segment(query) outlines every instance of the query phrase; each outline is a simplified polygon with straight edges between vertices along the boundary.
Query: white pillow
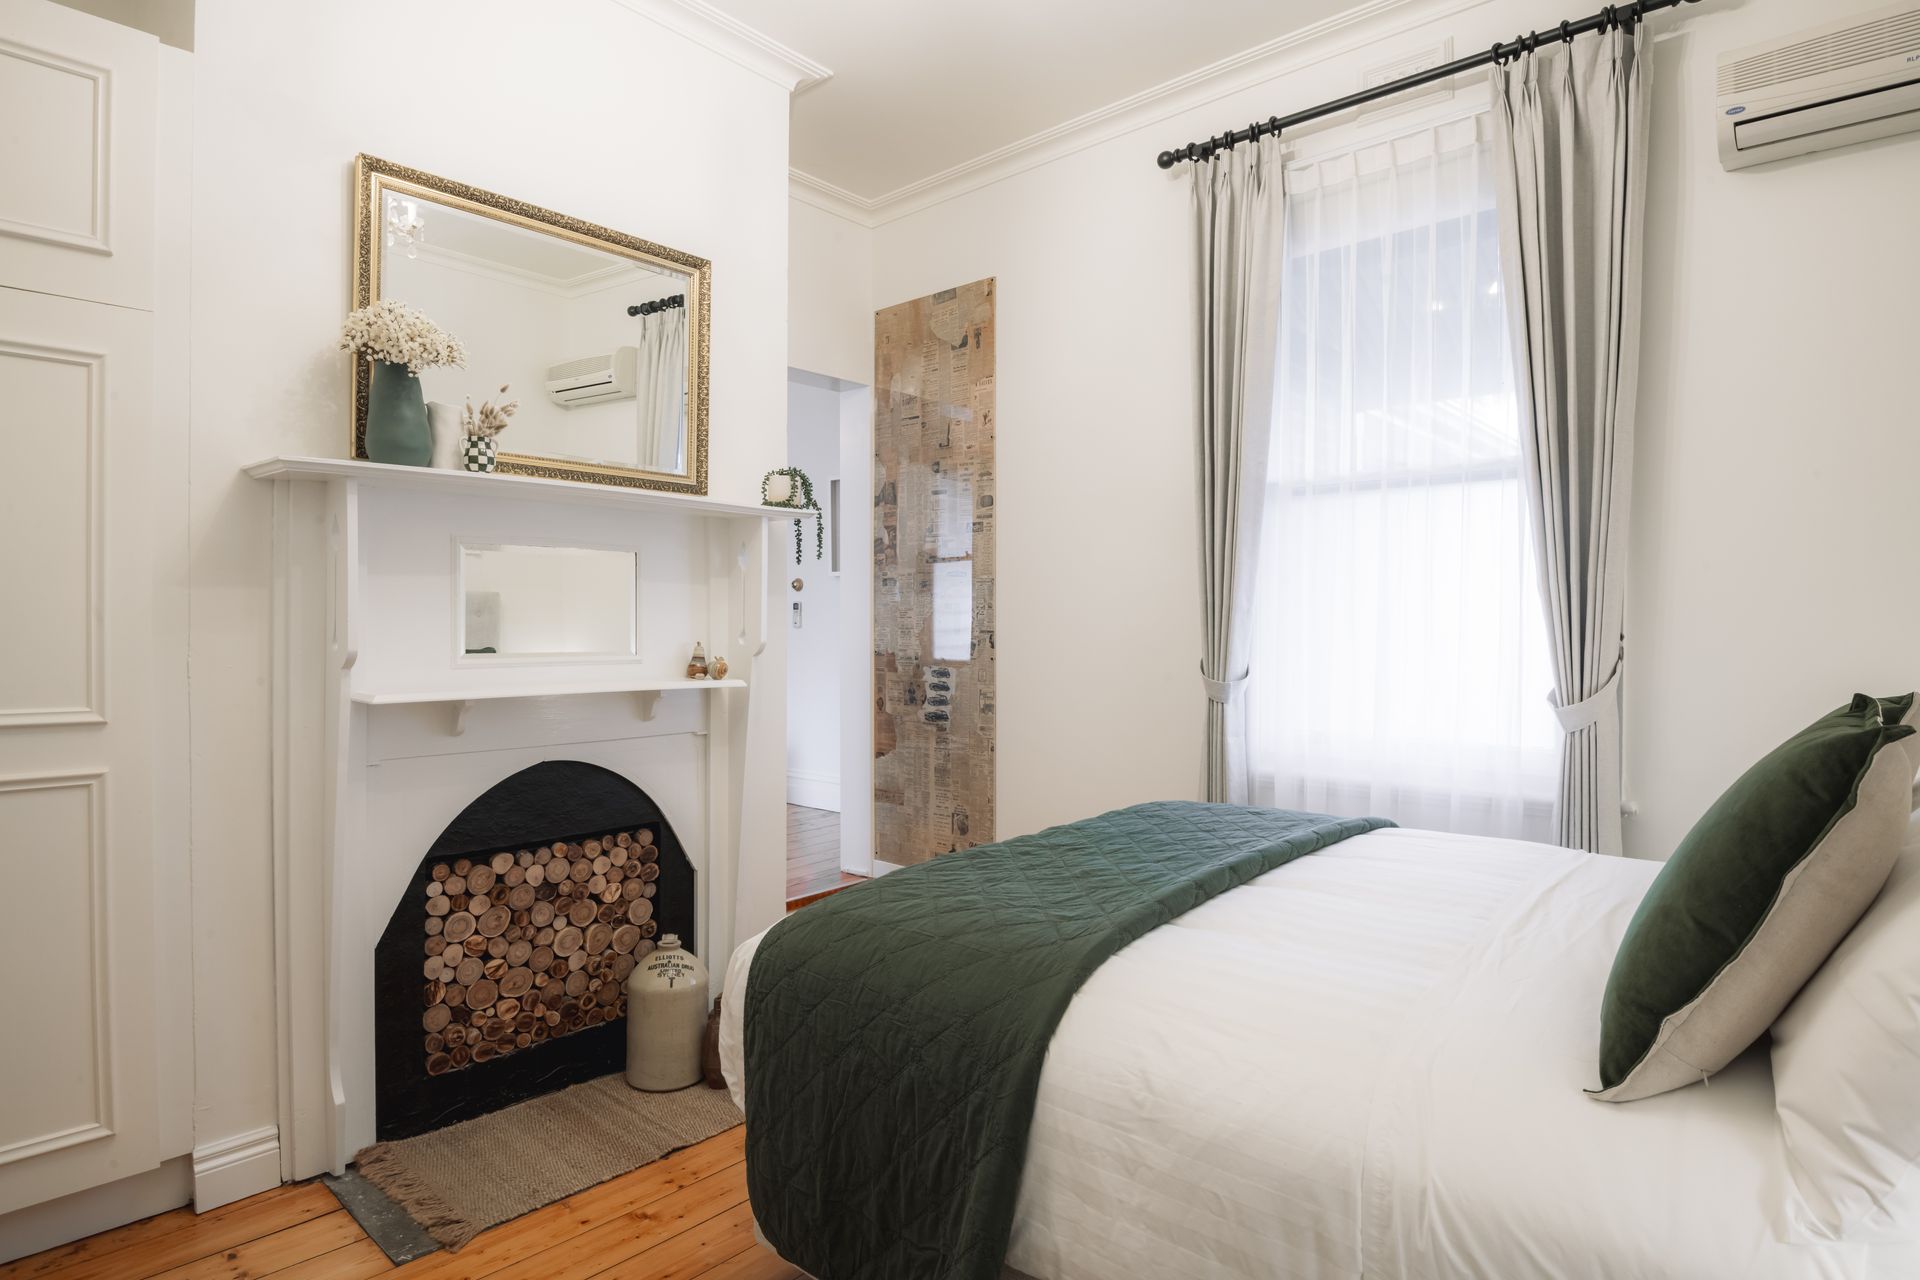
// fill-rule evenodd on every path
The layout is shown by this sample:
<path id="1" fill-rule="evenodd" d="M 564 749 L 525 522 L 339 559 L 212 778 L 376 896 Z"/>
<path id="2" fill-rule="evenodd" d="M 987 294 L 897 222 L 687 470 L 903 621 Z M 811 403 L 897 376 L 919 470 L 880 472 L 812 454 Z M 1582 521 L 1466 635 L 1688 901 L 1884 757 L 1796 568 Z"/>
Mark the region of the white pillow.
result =
<path id="1" fill-rule="evenodd" d="M 1910 819 L 1905 845 L 1881 895 L 1773 1025 L 1771 1053 L 1776 1099 L 1791 1175 L 1785 1224 L 1789 1240 L 1863 1243 L 1913 1239 L 1920 1231 L 1920 816 Z"/>

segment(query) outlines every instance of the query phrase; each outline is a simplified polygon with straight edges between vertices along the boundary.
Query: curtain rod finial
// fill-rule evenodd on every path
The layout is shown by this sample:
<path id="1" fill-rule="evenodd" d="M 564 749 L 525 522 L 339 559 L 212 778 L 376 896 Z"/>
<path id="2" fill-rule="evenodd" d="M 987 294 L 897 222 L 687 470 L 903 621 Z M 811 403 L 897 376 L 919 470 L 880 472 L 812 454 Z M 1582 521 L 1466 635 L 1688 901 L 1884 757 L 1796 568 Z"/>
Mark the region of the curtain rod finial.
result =
<path id="1" fill-rule="evenodd" d="M 1176 155 L 1171 151 L 1164 151 L 1158 154 L 1157 161 L 1158 167 L 1163 170 L 1171 169 L 1176 162 Z"/>

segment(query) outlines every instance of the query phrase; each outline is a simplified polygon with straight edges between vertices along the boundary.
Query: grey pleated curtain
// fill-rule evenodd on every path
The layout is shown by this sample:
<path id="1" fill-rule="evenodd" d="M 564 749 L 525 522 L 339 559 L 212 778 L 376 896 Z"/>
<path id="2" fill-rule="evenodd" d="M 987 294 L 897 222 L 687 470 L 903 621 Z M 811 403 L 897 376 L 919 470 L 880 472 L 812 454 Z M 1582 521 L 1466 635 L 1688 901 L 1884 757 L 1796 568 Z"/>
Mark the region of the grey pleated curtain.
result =
<path id="1" fill-rule="evenodd" d="M 1560 844 L 1607 854 L 1622 853 L 1620 684 L 1625 662 L 1625 619 L 1645 201 L 1648 94 L 1643 33 L 1637 28 L 1552 44 L 1492 71 L 1495 158 L 1501 226 L 1501 263 L 1514 349 L 1530 515 L 1553 658 L 1555 711 L 1566 732 L 1555 821 Z"/>
<path id="2" fill-rule="evenodd" d="M 1266 490 L 1283 257 L 1284 167 L 1279 139 L 1269 136 L 1193 166 L 1198 288 L 1198 470 L 1200 494 L 1204 652 L 1200 671 L 1208 701 L 1206 795 L 1214 802 L 1246 803 L 1250 794 L 1242 688 L 1248 672 L 1255 575 Z"/>
<path id="3" fill-rule="evenodd" d="M 643 469 L 675 473 L 682 470 L 684 396 L 687 386 L 686 311 L 676 308 L 644 317 L 637 355 L 639 466 Z"/>

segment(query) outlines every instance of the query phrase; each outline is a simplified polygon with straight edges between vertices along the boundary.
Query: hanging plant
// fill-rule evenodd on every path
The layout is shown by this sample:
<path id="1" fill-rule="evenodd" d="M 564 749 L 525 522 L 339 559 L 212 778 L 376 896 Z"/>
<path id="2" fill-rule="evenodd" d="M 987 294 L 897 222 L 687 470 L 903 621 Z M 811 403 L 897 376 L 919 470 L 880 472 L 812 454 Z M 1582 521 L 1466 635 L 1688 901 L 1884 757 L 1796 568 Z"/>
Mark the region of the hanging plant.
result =
<path id="1" fill-rule="evenodd" d="M 824 516 L 816 500 L 812 482 L 803 470 L 793 467 L 771 470 L 762 480 L 762 500 L 765 505 L 812 512 L 814 518 L 816 535 L 816 560 L 824 557 Z M 794 519 L 795 564 L 803 563 L 803 516 Z M 783 487 L 775 484 L 776 478 L 784 478 L 787 483 Z M 780 496 L 775 496 L 782 487 L 786 491 Z"/>

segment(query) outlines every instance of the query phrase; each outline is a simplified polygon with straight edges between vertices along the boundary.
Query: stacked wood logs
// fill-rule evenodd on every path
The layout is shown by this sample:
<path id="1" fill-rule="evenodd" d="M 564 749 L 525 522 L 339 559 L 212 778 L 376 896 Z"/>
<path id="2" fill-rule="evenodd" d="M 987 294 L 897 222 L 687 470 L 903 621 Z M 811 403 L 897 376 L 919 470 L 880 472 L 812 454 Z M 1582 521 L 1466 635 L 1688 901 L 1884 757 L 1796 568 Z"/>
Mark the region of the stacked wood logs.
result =
<path id="1" fill-rule="evenodd" d="M 424 887 L 423 1032 L 426 1071 L 438 1076 L 625 1016 L 625 980 L 639 960 L 655 949 L 658 849 L 651 831 L 639 830 L 584 840 L 433 864 Z"/>

